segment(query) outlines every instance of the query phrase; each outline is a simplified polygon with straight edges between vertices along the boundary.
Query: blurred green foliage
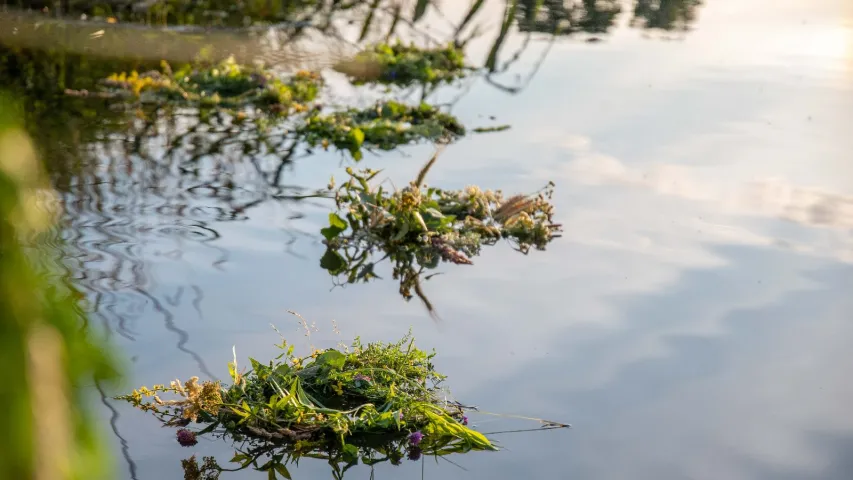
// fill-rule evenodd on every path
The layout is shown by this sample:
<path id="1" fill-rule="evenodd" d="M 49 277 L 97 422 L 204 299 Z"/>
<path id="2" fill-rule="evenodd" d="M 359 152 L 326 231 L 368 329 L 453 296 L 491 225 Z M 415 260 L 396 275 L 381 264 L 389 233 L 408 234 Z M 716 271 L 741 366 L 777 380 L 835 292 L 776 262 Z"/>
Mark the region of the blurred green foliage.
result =
<path id="1" fill-rule="evenodd" d="M 52 272 L 51 265 L 59 265 L 58 251 L 47 252 L 31 247 L 43 236 L 56 235 L 52 229 L 56 211 L 54 197 L 28 136 L 17 122 L 22 113 L 6 94 L 0 94 L 0 313 L 0 361 L 6 373 L 0 385 L 0 421 L 4 434 L 0 452 L 0 479 L 60 479 L 99 478 L 104 476 L 106 461 L 89 413 L 85 407 L 83 385 L 117 376 L 113 361 L 102 345 L 93 340 L 81 311 L 80 296 L 68 282 Z"/>

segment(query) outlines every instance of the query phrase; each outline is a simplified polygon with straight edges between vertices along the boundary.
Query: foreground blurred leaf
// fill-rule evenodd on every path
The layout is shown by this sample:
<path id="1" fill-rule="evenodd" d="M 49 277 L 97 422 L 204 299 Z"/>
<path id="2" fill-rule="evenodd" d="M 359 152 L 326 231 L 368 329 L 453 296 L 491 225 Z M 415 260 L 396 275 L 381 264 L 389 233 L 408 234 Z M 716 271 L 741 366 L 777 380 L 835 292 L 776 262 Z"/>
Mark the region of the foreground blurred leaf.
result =
<path id="1" fill-rule="evenodd" d="M 416 22 L 421 19 L 424 15 L 429 4 L 429 0 L 418 0 L 413 17 L 413 22 Z"/>

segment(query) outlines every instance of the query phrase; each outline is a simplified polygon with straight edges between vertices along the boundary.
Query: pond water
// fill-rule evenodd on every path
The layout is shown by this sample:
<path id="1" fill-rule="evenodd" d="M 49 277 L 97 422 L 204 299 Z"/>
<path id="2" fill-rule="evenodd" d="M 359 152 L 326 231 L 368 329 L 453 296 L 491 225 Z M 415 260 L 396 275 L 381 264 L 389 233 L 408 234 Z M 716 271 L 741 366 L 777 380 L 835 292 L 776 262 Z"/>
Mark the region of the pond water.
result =
<path id="1" fill-rule="evenodd" d="M 853 365 L 849 347 L 853 334 L 853 135 L 853 4 L 847 0 L 708 0 L 702 4 L 672 2 L 688 10 L 690 30 L 661 31 L 631 24 L 631 5 L 596 35 L 529 35 L 513 25 L 501 50 L 501 63 L 521 52 L 502 74 L 475 77 L 435 92 L 432 102 L 452 102 L 451 111 L 470 127 L 509 123 L 508 131 L 468 136 L 445 148 L 429 174 L 429 183 L 451 189 L 472 185 L 529 193 L 554 180 L 556 217 L 565 232 L 544 250 L 523 255 L 500 243 L 474 259 L 474 266 L 445 265 L 423 286 L 440 319 L 434 321 L 419 300 L 403 301 L 388 271 L 383 280 L 337 288 L 318 262 L 325 249 L 319 233 L 334 205 L 319 199 L 295 200 L 292 196 L 321 188 L 353 162 L 332 151 L 302 155 L 280 169 L 272 157 L 251 160 L 237 148 L 210 156 L 205 149 L 226 135 L 209 133 L 181 143 L 187 123 L 180 118 L 132 138 L 121 126 L 128 121 L 105 111 L 93 116 L 46 115 L 38 136 L 67 210 L 63 224 L 70 266 L 93 305 L 92 319 L 104 327 L 126 361 L 125 389 L 196 375 L 225 379 L 233 345 L 242 364 L 275 355 L 273 324 L 300 345 L 332 346 L 360 334 L 364 340 L 394 340 L 411 328 L 420 346 L 438 350 L 437 363 L 457 398 L 490 411 L 540 417 L 573 424 L 570 430 L 494 434 L 504 451 L 462 455 L 446 460 L 377 465 L 373 478 L 778 479 L 847 479 L 853 470 Z M 182 478 L 180 459 L 213 455 L 225 464 L 234 452 L 226 441 L 204 440 L 190 450 L 177 446 L 172 430 L 94 388 L 92 397 L 111 442 L 118 479 Z M 415 175 L 434 149 L 428 144 L 367 156 L 360 165 L 384 169 L 381 175 L 400 187 Z M 470 43 L 465 52 L 476 64 L 487 57 L 505 6 L 487 1 L 481 14 L 488 32 Z M 465 15 L 469 3 L 444 2 L 439 12 L 432 6 L 420 24 L 433 35 Z M 290 469 L 294 478 L 327 478 L 330 472 L 325 462 L 305 460 Z M 336 98 L 365 104 L 368 94 L 331 77 Z M 530 426 L 479 416 L 474 423 L 484 433 Z M 309 341 L 288 309 L 296 311 L 319 327 Z M 221 478 L 265 478 L 265 473 L 242 471 Z M 371 470 L 359 466 L 346 476 L 367 479 Z M 137 138 L 146 144 L 143 154 L 130 147 Z"/>

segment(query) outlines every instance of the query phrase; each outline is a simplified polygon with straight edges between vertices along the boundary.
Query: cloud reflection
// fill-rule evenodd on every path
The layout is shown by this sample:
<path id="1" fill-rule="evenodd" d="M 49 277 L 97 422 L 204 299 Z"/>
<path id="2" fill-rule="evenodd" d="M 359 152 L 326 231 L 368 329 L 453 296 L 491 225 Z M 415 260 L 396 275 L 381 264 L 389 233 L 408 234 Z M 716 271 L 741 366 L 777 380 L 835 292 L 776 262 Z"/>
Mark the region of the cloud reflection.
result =
<path id="1" fill-rule="evenodd" d="M 712 172 L 704 167 L 661 162 L 632 166 L 615 157 L 595 150 L 590 139 L 582 136 L 570 136 L 558 142 L 560 155 L 569 154 L 571 159 L 553 168 L 537 170 L 533 176 L 571 182 L 579 185 L 604 187 L 611 186 L 630 187 L 659 195 L 712 204 L 713 208 L 710 214 L 761 217 L 783 220 L 813 230 L 811 233 L 822 233 L 822 240 L 833 244 L 832 252 L 822 252 L 847 262 L 853 261 L 853 195 L 810 186 L 798 185 L 780 177 L 745 179 L 725 170 L 725 166 L 718 167 Z M 752 224 L 743 229 L 737 220 L 725 220 L 734 224 L 700 222 L 696 225 L 714 226 L 713 232 L 725 235 L 727 241 L 736 240 L 733 232 L 741 230 L 740 243 L 765 243 L 801 251 L 817 253 L 815 246 L 799 240 L 796 232 L 788 233 L 785 225 L 769 227 Z"/>

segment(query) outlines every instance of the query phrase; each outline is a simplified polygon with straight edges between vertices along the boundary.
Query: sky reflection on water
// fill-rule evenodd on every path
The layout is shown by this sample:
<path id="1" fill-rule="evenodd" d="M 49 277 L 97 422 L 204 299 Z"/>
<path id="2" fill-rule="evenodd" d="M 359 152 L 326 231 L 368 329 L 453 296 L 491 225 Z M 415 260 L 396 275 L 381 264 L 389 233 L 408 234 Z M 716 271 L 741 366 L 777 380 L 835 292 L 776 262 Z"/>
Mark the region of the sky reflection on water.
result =
<path id="1" fill-rule="evenodd" d="M 754 2 L 710 0 L 699 11 L 696 30 L 671 41 L 645 39 L 638 30 L 617 29 L 602 42 L 556 41 L 526 88 L 511 96 L 478 80 L 453 108 L 467 126 L 477 126 L 490 115 L 513 126 L 508 132 L 466 138 L 444 152 L 428 178 L 431 184 L 453 189 L 472 183 L 508 191 L 534 191 L 549 179 L 556 182 L 555 204 L 566 233 L 545 252 L 517 255 L 504 245 L 483 252 L 472 267 L 447 266 L 424 286 L 444 321 L 435 325 L 418 302 L 403 303 L 392 281 L 332 289 L 331 277 L 317 266 L 323 251 L 318 234 L 329 207 L 271 200 L 254 205 L 237 221 L 221 221 L 219 200 L 193 194 L 169 171 L 162 179 L 115 176 L 122 183 L 98 200 L 81 190 L 70 195 L 69 244 L 78 247 L 88 292 L 122 352 L 132 359 L 128 388 L 208 371 L 223 379 L 233 344 L 242 360 L 274 354 L 270 322 L 297 338 L 299 325 L 284 312 L 295 309 L 322 328 L 311 341 L 327 346 L 360 334 L 364 339 L 393 340 L 412 326 L 421 346 L 437 348 L 439 369 L 447 373 L 456 397 L 486 409 L 572 422 L 574 430 L 497 436 L 508 450 L 454 458 L 465 470 L 444 462 L 425 465 L 428 478 L 545 478 L 844 479 L 853 467 L 853 423 L 845 408 L 853 399 L 850 355 L 853 273 L 853 141 L 846 129 L 853 119 L 853 13 L 845 0 Z M 230 458 L 228 445 L 205 441 L 192 451 L 178 448 L 171 434 L 140 412 L 108 400 L 120 414 L 114 425 L 126 440 L 136 479 L 180 477 L 179 460 L 192 453 Z M 287 184 L 320 187 L 344 167 L 335 154 L 321 153 L 287 168 Z M 431 150 L 423 146 L 364 160 L 400 185 L 413 176 Z M 528 54 L 503 77 L 513 85 L 535 69 L 538 55 Z M 376 478 L 418 478 L 419 465 L 377 468 Z M 293 474 L 297 479 L 329 475 L 323 464 L 306 462 Z M 472 44 L 470 53 L 485 56 L 486 42 Z M 481 430 L 503 429 L 504 423 L 482 421 Z M 503 49 L 511 52 L 523 39 L 513 35 Z M 341 338 L 331 332 L 333 318 L 342 330 Z M 258 472 L 228 478 L 258 478 Z"/>

